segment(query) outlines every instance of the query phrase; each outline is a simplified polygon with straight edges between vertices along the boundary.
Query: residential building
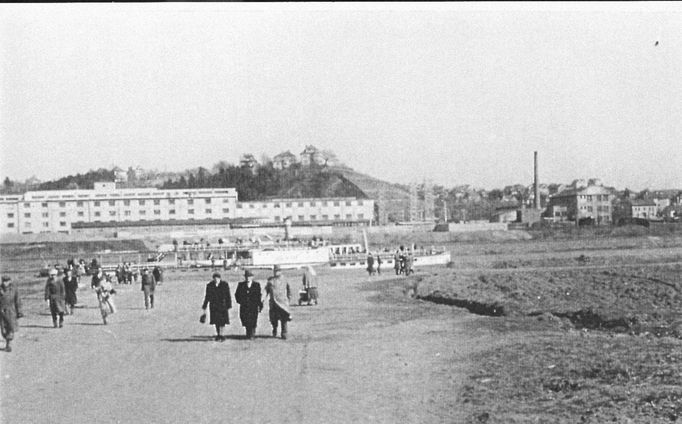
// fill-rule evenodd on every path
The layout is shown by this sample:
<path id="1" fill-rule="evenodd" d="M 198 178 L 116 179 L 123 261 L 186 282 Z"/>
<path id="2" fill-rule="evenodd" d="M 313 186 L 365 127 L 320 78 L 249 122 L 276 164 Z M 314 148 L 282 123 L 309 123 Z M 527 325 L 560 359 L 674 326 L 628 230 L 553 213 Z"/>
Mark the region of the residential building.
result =
<path id="1" fill-rule="evenodd" d="M 630 213 L 633 218 L 643 218 L 648 219 L 657 217 L 657 206 L 654 200 L 646 199 L 642 199 L 640 200 L 632 200 Z"/>
<path id="2" fill-rule="evenodd" d="M 252 170 L 252 172 L 255 170 L 258 165 L 258 162 L 252 154 L 243 154 L 240 159 L 240 166 L 248 168 Z"/>
<path id="3" fill-rule="evenodd" d="M 128 179 L 128 175 L 127 171 L 124 170 L 117 166 L 115 166 L 112 170 L 114 174 L 116 183 L 117 182 L 126 182 Z"/>
<path id="4" fill-rule="evenodd" d="M 305 166 L 309 166 L 312 164 L 316 164 L 321 166 L 326 163 L 326 159 L 323 153 L 314 146 L 308 144 L 300 155 L 300 161 L 301 165 Z"/>
<path id="5" fill-rule="evenodd" d="M 612 202 L 615 197 L 611 189 L 598 185 L 590 185 L 584 186 L 581 179 L 574 186 L 574 188 L 568 189 L 550 196 L 548 205 L 545 214 L 546 217 L 551 219 L 555 222 L 568 221 L 574 221 L 586 218 L 593 218 L 598 225 L 612 222 Z"/>
<path id="6" fill-rule="evenodd" d="M 492 222 L 507 223 L 512 222 L 516 222 L 518 213 L 516 212 L 521 208 L 517 205 L 513 205 L 511 206 L 504 206 L 496 208 L 496 210 L 491 221 Z"/>
<path id="7" fill-rule="evenodd" d="M 297 157 L 288 150 L 277 155 L 273 159 L 273 167 L 276 169 L 286 169 L 297 162 Z"/>

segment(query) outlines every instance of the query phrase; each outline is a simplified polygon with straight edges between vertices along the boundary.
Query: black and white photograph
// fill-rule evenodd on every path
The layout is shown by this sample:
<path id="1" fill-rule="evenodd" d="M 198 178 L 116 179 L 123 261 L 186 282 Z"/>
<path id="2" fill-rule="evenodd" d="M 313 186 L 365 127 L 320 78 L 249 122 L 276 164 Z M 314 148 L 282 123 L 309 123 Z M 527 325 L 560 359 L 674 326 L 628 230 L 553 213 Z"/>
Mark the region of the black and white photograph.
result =
<path id="1" fill-rule="evenodd" d="M 682 2 L 427 2 L 79 3 L 1 3 L 0 7 L 0 423 L 159 423 L 337 424 L 363 423 L 682 423 Z"/>

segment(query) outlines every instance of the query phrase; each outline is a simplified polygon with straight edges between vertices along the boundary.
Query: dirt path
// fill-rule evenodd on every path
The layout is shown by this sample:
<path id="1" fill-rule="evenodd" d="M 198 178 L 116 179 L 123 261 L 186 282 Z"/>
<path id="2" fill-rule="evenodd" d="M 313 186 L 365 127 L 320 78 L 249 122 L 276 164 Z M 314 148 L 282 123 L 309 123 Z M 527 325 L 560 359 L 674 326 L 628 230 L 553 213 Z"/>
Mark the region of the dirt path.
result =
<path id="1" fill-rule="evenodd" d="M 79 291 L 80 300 L 86 307 L 67 317 L 64 329 L 52 329 L 48 311 L 38 298 L 26 299 L 27 312 L 12 353 L 0 352 L 2 422 L 29 423 L 133 423 L 201 423 L 224 422 L 267 423 L 412 423 L 459 422 L 463 419 L 456 407 L 457 390 L 463 378 L 467 357 L 477 350 L 477 341 L 463 329 L 466 322 L 477 318 L 458 309 L 401 298 L 399 284 L 374 277 L 371 283 L 362 271 L 321 271 L 320 276 L 321 303 L 317 306 L 294 307 L 289 341 L 271 338 L 266 309 L 260 317 L 256 341 L 243 340 L 236 309 L 231 312 L 232 325 L 227 328 L 228 340 L 222 343 L 212 341 L 213 327 L 199 324 L 200 305 L 209 272 L 169 273 L 167 280 L 159 289 L 157 309 L 144 311 L 142 294 L 137 285 L 121 287 L 116 299 L 119 310 L 107 326 L 102 325 L 94 295 L 85 289 Z M 286 272 L 295 293 L 300 285 L 299 272 Z M 238 274 L 226 273 L 234 292 Z M 263 282 L 266 273 L 258 273 L 256 278 Z"/>

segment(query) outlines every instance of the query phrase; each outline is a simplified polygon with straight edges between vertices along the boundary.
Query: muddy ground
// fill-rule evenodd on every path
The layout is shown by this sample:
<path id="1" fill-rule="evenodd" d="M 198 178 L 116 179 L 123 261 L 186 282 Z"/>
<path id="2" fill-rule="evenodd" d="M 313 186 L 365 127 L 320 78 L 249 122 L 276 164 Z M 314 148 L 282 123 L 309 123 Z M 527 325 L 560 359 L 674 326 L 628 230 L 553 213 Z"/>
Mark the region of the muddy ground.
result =
<path id="1" fill-rule="evenodd" d="M 496 334 L 495 341 L 472 359 L 466 380 L 459 395 L 466 422 L 513 423 L 539 422 L 564 423 L 586 422 L 651 423 L 682 422 L 682 271 L 681 250 L 675 240 L 666 240 L 670 247 L 663 248 L 644 239 L 641 246 L 613 246 L 609 249 L 594 249 L 588 245 L 540 251 L 531 243 L 514 255 L 504 248 L 500 253 L 461 255 L 446 269 L 431 270 L 415 277 L 407 292 L 414 297 L 463 308 L 486 318 L 471 321 L 464 325 L 468 333 Z"/>

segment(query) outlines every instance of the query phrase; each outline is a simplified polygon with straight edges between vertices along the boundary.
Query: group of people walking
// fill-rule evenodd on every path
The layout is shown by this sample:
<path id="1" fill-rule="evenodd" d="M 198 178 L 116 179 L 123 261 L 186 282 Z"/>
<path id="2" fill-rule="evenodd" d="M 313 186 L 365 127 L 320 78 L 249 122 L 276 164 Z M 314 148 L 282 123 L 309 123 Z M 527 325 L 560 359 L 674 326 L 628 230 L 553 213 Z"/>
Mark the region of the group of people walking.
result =
<path id="1" fill-rule="evenodd" d="M 282 339 L 286 339 L 288 332 L 288 322 L 292 320 L 289 306 L 291 299 L 291 289 L 289 284 L 283 279 L 281 267 L 276 264 L 273 269 L 273 276 L 269 277 L 263 291 L 259 282 L 255 281 L 253 273 L 249 270 L 244 271 L 244 280 L 238 283 L 235 293 L 235 300 L 239 305 L 239 318 L 249 340 L 255 338 L 258 316 L 262 312 L 265 300 L 269 300 L 269 320 L 272 327 L 272 336 L 277 337 L 279 331 Z M 218 272 L 215 272 L 206 286 L 200 321 L 205 323 L 207 308 L 210 316 L 210 324 L 215 326 L 216 332 L 215 340 L 224 342 L 225 338 L 222 333 L 225 325 L 230 324 L 229 311 L 232 307 L 232 297 L 228 282 L 223 280 Z"/>
<path id="2" fill-rule="evenodd" d="M 402 244 L 394 254 L 394 266 L 395 274 L 398 275 L 403 274 L 407 276 L 414 273 L 413 267 L 414 261 L 414 257 L 411 249 L 406 250 Z"/>
<path id="3" fill-rule="evenodd" d="M 255 338 L 259 315 L 263 309 L 266 301 L 269 305 L 268 319 L 272 328 L 272 336 L 286 339 L 288 334 L 288 324 L 292 319 L 290 308 L 292 293 L 289 283 L 283 278 L 281 266 L 275 265 L 272 274 L 263 288 L 259 282 L 254 280 L 254 273 L 249 270 L 244 271 L 244 280 L 238 283 L 234 296 L 236 302 L 239 306 L 239 317 L 248 339 Z M 65 267 L 63 278 L 56 268 L 50 268 L 44 290 L 44 298 L 49 307 L 54 328 L 63 328 L 65 315 L 72 315 L 78 302 L 77 293 L 79 283 L 72 267 Z M 215 326 L 216 333 L 215 340 L 221 341 L 226 340 L 223 331 L 225 326 L 230 324 L 230 310 L 232 306 L 232 294 L 228 282 L 222 279 L 219 273 L 215 272 L 206 286 L 202 309 L 201 321 L 205 322 L 207 318 L 207 311 L 210 316 L 210 324 Z M 0 288 L 0 326 L 3 337 L 6 341 L 6 351 L 11 352 L 11 344 L 18 327 L 18 319 L 22 317 L 22 307 L 20 297 L 10 277 L 3 276 Z M 107 324 L 107 316 L 117 312 L 113 297 L 116 293 L 111 282 L 111 277 L 104 272 L 101 266 L 97 266 L 93 271 L 91 286 L 97 297 L 104 324 Z M 144 266 L 141 271 L 140 286 L 144 296 L 145 309 L 153 309 L 155 305 L 155 291 L 158 284 L 157 273 Z M 307 300 L 309 305 L 318 303 L 317 278 L 313 267 L 306 267 L 302 278 L 303 288 L 300 299 Z"/>
<path id="4" fill-rule="evenodd" d="M 393 263 L 395 274 L 400 276 L 401 274 L 408 275 L 414 273 L 413 267 L 414 263 L 414 256 L 411 249 L 405 249 L 405 246 L 401 245 L 395 252 L 393 255 Z M 366 260 L 367 266 L 366 270 L 370 276 L 376 274 L 381 274 L 381 266 L 383 262 L 379 253 L 374 254 L 369 252 Z"/>
<path id="5" fill-rule="evenodd" d="M 137 283 L 142 276 L 142 271 L 149 268 L 145 267 L 141 270 L 135 267 L 129 262 L 126 263 L 122 263 L 117 266 L 115 272 L 118 284 L 130 284 Z M 161 284 L 163 280 L 163 272 L 162 268 L 158 266 L 154 266 L 151 273 L 158 284 Z"/>

